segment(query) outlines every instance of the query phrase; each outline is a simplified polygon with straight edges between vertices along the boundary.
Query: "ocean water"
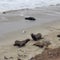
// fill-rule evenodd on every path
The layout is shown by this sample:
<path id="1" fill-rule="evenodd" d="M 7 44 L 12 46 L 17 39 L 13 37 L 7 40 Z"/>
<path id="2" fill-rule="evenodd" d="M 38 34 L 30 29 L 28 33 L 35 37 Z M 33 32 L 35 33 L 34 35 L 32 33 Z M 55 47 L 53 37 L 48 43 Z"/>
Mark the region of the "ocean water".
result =
<path id="1" fill-rule="evenodd" d="M 59 3 L 60 3 L 60 0 L 0 0 L 0 11 L 7 10 L 12 10 L 25 8 L 31 8 L 40 7 L 44 6 L 55 5 Z"/>

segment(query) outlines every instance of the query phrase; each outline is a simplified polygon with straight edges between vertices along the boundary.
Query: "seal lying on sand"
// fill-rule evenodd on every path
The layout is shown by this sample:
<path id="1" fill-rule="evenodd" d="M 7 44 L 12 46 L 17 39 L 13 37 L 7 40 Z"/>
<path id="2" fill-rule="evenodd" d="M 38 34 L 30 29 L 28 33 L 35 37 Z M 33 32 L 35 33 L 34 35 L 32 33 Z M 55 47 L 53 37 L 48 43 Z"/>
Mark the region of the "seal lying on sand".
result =
<path id="1" fill-rule="evenodd" d="M 36 47 L 43 48 L 45 45 L 46 48 L 52 43 L 49 41 L 45 41 L 41 42 L 38 42 L 32 45 L 38 46 Z"/>
<path id="2" fill-rule="evenodd" d="M 26 17 L 25 20 L 30 20 L 34 21 L 37 20 L 33 17 Z"/>
<path id="3" fill-rule="evenodd" d="M 32 32 L 31 36 L 34 41 L 38 41 L 36 40 L 42 39 L 42 34 L 41 33 L 33 34 Z"/>
<path id="4" fill-rule="evenodd" d="M 30 41 L 30 39 L 27 39 L 23 41 L 16 40 L 14 44 L 14 46 L 22 47 L 25 46 L 28 41 Z"/>

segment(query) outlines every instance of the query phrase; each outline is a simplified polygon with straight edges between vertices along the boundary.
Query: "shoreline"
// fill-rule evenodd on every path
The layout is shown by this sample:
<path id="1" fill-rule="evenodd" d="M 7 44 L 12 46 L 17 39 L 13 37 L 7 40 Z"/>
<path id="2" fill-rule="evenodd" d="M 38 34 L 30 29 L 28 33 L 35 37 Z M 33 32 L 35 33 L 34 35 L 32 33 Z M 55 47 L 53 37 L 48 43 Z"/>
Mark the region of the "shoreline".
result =
<path id="1" fill-rule="evenodd" d="M 44 9 L 50 7 L 59 7 L 60 5 L 60 4 L 55 4 L 57 5 L 52 5 L 39 7 L 29 8 L 21 8 L 17 9 L 5 10 L 0 10 L 0 13 L 7 12 L 12 12 L 22 10 L 31 10 L 40 9 Z"/>
<path id="2" fill-rule="evenodd" d="M 60 6 L 59 8 L 57 7 L 53 8 L 51 7 L 50 9 L 50 7 L 46 9 L 42 9 L 28 10 L 23 10 L 23 11 L 21 10 L 9 12 L 5 14 L 0 14 L 0 60 L 6 60 L 5 58 L 7 57 L 8 60 L 17 60 L 17 58 L 21 58 L 21 60 L 28 60 L 33 57 L 37 55 L 42 53 L 44 50 L 44 48 L 40 48 L 36 46 L 33 46 L 33 44 L 35 44 L 37 42 L 45 41 L 49 41 L 51 42 L 51 46 L 50 44 L 49 48 L 53 48 L 60 47 L 59 37 L 58 39 L 57 35 L 60 34 L 60 13 L 58 13 L 59 11 Z M 21 48 L 13 46 L 14 42 L 17 40 L 22 41 L 26 39 L 28 38 L 32 40 L 30 41 L 26 44 L 27 45 Z M 33 39 L 31 37 L 31 33 L 38 34 L 36 33 L 41 33 L 44 38 L 45 39 L 42 39 L 38 41 L 33 41 Z M 32 16 L 36 18 L 36 21 L 26 21 L 25 18 L 26 17 L 28 16 Z M 14 58 L 11 58 L 12 57 Z"/>

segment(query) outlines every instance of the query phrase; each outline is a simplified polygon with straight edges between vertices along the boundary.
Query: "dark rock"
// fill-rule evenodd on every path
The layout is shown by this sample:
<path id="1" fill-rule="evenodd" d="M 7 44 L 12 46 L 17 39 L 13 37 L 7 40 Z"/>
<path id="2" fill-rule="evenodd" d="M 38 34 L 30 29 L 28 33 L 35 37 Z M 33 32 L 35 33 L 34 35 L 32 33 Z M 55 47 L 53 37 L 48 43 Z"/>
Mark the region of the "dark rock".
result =
<path id="1" fill-rule="evenodd" d="M 60 38 L 60 34 L 58 35 L 56 36 Z"/>
<path id="2" fill-rule="evenodd" d="M 31 36 L 34 41 L 36 41 L 42 39 L 42 37 L 41 33 L 33 34 L 32 32 Z"/>
<path id="3" fill-rule="evenodd" d="M 33 17 L 26 17 L 25 20 L 30 20 L 34 21 L 37 20 Z"/>
<path id="4" fill-rule="evenodd" d="M 14 46 L 22 47 L 25 46 L 28 41 L 30 41 L 30 39 L 27 39 L 23 41 L 16 40 Z"/>

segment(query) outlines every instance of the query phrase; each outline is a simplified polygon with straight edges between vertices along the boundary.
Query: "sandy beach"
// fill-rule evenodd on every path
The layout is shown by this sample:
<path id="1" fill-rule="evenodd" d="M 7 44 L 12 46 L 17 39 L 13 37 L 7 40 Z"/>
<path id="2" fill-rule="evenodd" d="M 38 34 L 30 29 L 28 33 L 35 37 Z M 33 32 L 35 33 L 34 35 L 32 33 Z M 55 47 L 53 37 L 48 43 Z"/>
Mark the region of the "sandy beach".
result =
<path id="1" fill-rule="evenodd" d="M 59 47 L 60 47 L 60 38 L 57 37 L 58 34 L 60 34 L 60 6 L 48 6 L 50 7 L 42 8 L 27 9 L 16 10 L 6 11 L 4 15 L 4 13 L 0 13 L 0 60 L 18 60 L 18 58 L 22 60 L 29 60 L 33 57 L 37 55 L 42 53 L 44 50 L 44 48 L 40 48 L 32 45 L 34 44 L 34 43 L 42 41 L 50 41 L 51 43 L 52 44 L 48 47 L 52 49 Z M 20 48 L 13 46 L 14 42 L 17 40 L 22 41 L 26 39 L 29 38 L 32 40 L 28 42 L 24 47 Z M 31 33 L 36 33 L 34 34 L 41 33 L 44 38 L 45 39 L 42 39 L 38 41 L 33 41 L 31 37 Z M 36 20 L 34 21 L 25 20 L 25 17 L 29 17 L 30 16 L 36 18 Z"/>

